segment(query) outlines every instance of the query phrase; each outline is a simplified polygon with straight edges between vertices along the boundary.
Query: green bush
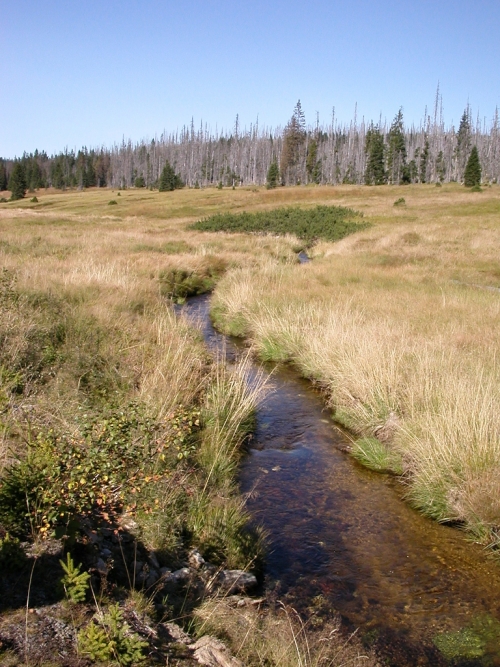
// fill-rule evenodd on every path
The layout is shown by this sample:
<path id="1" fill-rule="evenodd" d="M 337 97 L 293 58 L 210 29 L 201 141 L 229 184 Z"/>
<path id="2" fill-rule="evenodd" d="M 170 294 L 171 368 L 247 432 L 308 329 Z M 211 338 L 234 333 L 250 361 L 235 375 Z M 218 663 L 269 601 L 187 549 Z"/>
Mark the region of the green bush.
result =
<path id="1" fill-rule="evenodd" d="M 80 654 L 98 663 L 117 664 L 121 666 L 136 665 L 143 663 L 145 659 L 144 650 L 148 645 L 145 641 L 141 640 L 140 636 L 133 632 L 123 617 L 123 613 L 117 604 L 110 606 L 107 614 L 101 614 L 97 621 L 93 621 L 85 628 L 79 631 L 77 638 L 78 648 Z"/>
<path id="2" fill-rule="evenodd" d="M 321 238 L 330 241 L 335 241 L 369 226 L 369 223 L 361 222 L 362 214 L 344 207 L 320 205 L 312 209 L 303 209 L 296 207 L 281 208 L 253 213 L 244 212 L 237 214 L 227 213 L 214 215 L 194 223 L 190 228 L 205 231 L 250 232 L 270 233 L 282 235 L 287 234 L 294 234 L 309 243 Z"/>
<path id="3" fill-rule="evenodd" d="M 73 602 L 77 603 L 82 602 L 85 600 L 89 585 L 90 574 L 86 572 L 82 572 L 79 566 L 75 564 L 69 552 L 68 551 L 66 561 L 60 560 L 59 562 L 65 573 L 61 580 L 61 583 L 64 589 L 67 598 Z"/>
<path id="4" fill-rule="evenodd" d="M 108 205 L 117 205 L 117 201 L 115 200 L 110 200 L 108 203 Z M 118 194 L 120 194 L 119 192 Z"/>
<path id="5" fill-rule="evenodd" d="M 396 200 L 393 205 L 396 206 L 402 206 L 406 205 L 405 199 L 402 197 Z"/>
<path id="6" fill-rule="evenodd" d="M 80 419 L 79 433 L 73 434 L 57 434 L 51 430 L 39 436 L 31 446 L 25 459 L 7 468 L 0 486 L 0 523 L 14 535 L 23 536 L 55 530 L 58 537 L 77 530 L 79 517 L 90 514 L 99 515 L 120 509 L 128 500 L 130 493 L 155 481 L 155 476 L 166 472 L 168 467 L 192 455 L 197 431 L 200 427 L 199 412 L 180 409 L 161 424 L 147 415 L 141 405 L 130 403 L 120 408 L 109 408 L 98 414 L 84 413 Z"/>

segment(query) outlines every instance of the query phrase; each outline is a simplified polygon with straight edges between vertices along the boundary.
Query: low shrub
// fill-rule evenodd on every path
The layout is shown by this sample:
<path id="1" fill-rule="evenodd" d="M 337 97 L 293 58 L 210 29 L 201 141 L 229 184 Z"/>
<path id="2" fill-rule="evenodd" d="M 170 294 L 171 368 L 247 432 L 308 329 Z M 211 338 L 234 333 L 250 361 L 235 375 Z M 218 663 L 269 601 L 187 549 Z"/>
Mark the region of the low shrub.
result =
<path id="1" fill-rule="evenodd" d="M 304 209 L 297 207 L 290 207 L 252 213 L 245 212 L 236 214 L 229 213 L 217 214 L 196 222 L 191 228 L 204 231 L 255 232 L 283 235 L 292 234 L 311 243 L 320 238 L 331 241 L 339 240 L 352 233 L 368 227 L 370 223 L 360 222 L 362 214 L 351 209 L 338 206 L 318 206 L 311 209 Z"/>

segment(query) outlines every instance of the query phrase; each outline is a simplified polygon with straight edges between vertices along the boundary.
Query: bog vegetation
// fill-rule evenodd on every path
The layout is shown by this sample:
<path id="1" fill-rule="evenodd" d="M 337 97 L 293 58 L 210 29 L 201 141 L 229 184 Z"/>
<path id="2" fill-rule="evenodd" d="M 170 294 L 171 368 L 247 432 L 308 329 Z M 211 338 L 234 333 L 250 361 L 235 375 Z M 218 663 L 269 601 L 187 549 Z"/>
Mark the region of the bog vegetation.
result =
<path id="1" fill-rule="evenodd" d="M 460 523 L 476 541 L 498 548 L 500 541 L 500 371 L 496 354 L 500 312 L 499 228 L 500 190 L 494 185 L 476 193 L 457 184 L 407 186 L 402 203 L 399 186 L 206 189 L 179 189 L 167 194 L 141 189 L 122 191 L 110 210 L 108 191 L 38 192 L 36 201 L 5 202 L 0 210 L 0 509 L 3 612 L 36 599 L 37 573 L 33 551 L 61 539 L 66 552 L 57 574 L 70 596 L 89 601 L 90 586 L 103 586 L 104 608 L 94 620 L 80 616 L 78 642 L 80 653 L 106 661 L 115 649 L 122 663 L 143 652 L 142 639 L 127 629 L 120 595 L 133 601 L 133 587 L 147 587 L 131 575 L 126 594 L 111 575 L 86 581 L 83 555 L 100 529 L 129 534 L 164 567 L 180 567 L 193 546 L 210 562 L 225 567 L 255 568 L 262 548 L 262 536 L 249 530 L 243 502 L 234 481 L 242 445 L 265 386 L 245 383 L 249 368 L 244 359 L 231 368 L 207 353 L 198 334 L 170 305 L 188 295 L 214 289 L 213 316 L 221 329 L 248 338 L 252 352 L 265 360 L 288 361 L 322 387 L 328 407 L 352 435 L 352 454 L 369 467 L 399 476 L 408 501 L 436 520 Z M 251 664 L 299 664 L 320 664 L 324 642 L 307 632 L 289 609 L 264 618 L 251 612 L 232 615 L 225 603 L 206 602 L 194 615 L 197 627 L 224 634 Z M 154 600 L 163 617 L 192 614 L 193 599 L 184 604 Z M 192 227 L 199 220 L 235 225 L 231 232 Z M 307 242 L 312 262 L 299 266 L 295 252 Z M 352 224 L 352 233 L 334 242 L 329 230 Z M 303 225 L 307 218 L 319 222 L 311 234 Z M 12 570 L 19 574 L 16 591 L 11 589 Z M 245 232 L 264 221 L 259 234 Z M 50 601 L 65 596 L 53 588 Z M 249 642 L 237 642 L 242 627 Z"/>
<path id="2" fill-rule="evenodd" d="M 329 241 L 335 241 L 367 227 L 368 223 L 359 222 L 363 215 L 351 209 L 337 206 L 317 206 L 313 208 L 304 209 L 297 207 L 281 208 L 254 213 L 246 212 L 234 214 L 230 213 L 216 214 L 195 223 L 192 228 L 204 231 L 250 232 L 283 235 L 292 234 L 309 244 L 316 240 L 321 239 Z"/>

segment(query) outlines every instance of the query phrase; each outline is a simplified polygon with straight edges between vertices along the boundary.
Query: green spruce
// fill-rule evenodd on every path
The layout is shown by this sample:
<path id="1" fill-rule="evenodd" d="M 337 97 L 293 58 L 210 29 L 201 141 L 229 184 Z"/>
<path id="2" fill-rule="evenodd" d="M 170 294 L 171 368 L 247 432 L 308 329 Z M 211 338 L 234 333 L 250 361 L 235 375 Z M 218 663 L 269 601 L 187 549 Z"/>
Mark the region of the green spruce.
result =
<path id="1" fill-rule="evenodd" d="M 8 188 L 11 192 L 11 201 L 19 200 L 25 197 L 27 187 L 24 167 L 21 162 L 17 161 L 15 164 L 9 180 Z"/>
<path id="2" fill-rule="evenodd" d="M 279 180 L 279 166 L 275 158 L 269 167 L 267 172 L 266 187 L 269 189 L 273 189 L 277 187 Z"/>
<path id="3" fill-rule="evenodd" d="M 176 174 L 174 169 L 167 160 L 166 162 L 159 180 L 159 192 L 172 191 L 179 188 L 182 188 L 184 184 L 183 184 L 182 180 L 178 174 Z"/>
<path id="4" fill-rule="evenodd" d="M 482 173 L 477 146 L 473 146 L 473 147 L 466 165 L 464 176 L 464 186 L 469 187 L 480 186 L 481 182 L 481 177 Z"/>
<path id="5" fill-rule="evenodd" d="M 384 139 L 378 127 L 372 124 L 368 130 L 366 136 L 365 151 L 367 155 L 367 162 L 365 172 L 365 183 L 368 185 L 379 185 L 387 183 L 387 174 L 385 168 L 385 152 Z"/>

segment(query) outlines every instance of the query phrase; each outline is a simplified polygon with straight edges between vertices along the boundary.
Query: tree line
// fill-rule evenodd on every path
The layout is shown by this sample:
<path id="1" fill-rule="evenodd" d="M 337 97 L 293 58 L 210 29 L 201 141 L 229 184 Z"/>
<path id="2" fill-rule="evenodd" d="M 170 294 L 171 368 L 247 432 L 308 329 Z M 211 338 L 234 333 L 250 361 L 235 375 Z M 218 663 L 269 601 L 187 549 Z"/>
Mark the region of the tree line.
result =
<path id="1" fill-rule="evenodd" d="M 300 101 L 296 105 L 290 119 L 284 127 L 270 128 L 256 123 L 242 130 L 237 117 L 232 131 L 211 132 L 205 124 L 196 129 L 193 122 L 179 131 L 136 143 L 122 141 L 110 148 L 68 150 L 49 157 L 45 152 L 26 153 L 17 160 L 0 159 L 0 190 L 7 189 L 16 164 L 18 174 L 22 171 L 26 189 L 30 191 L 45 187 L 66 188 L 104 187 L 123 188 L 134 187 L 165 188 L 165 182 L 191 187 L 256 185 L 335 184 L 386 184 L 464 182 L 466 166 L 473 150 L 477 151 L 483 182 L 500 183 L 500 129 L 498 108 L 489 124 L 474 119 L 469 105 L 464 111 L 458 127 L 446 127 L 443 118 L 441 97 L 438 89 L 433 114 L 426 115 L 418 127 L 405 125 L 403 111 L 399 109 L 390 123 L 380 120 L 376 123 L 354 118 L 348 125 L 337 122 L 334 112 L 328 124 L 307 125 Z M 169 174 L 163 174 L 168 164 Z"/>

